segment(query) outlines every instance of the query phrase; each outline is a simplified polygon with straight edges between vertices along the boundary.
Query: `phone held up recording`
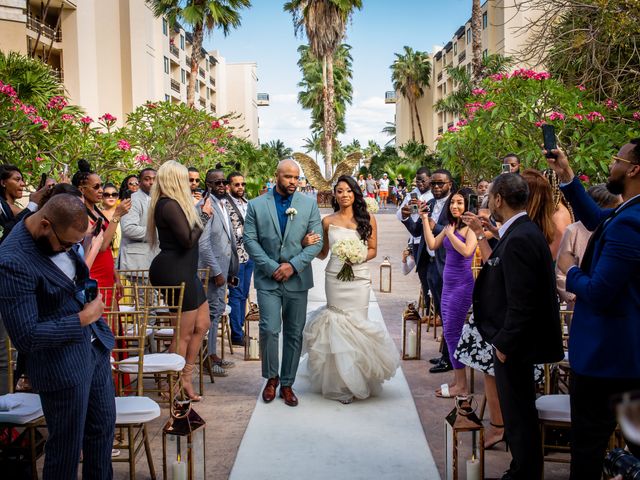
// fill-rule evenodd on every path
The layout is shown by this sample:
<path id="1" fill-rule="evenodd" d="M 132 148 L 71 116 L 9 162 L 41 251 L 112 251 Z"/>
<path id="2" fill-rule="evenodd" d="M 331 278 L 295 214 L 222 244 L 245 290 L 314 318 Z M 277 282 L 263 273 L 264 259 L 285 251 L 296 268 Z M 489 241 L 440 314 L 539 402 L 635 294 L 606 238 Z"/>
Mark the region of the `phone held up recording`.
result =
<path id="1" fill-rule="evenodd" d="M 84 286 L 84 298 L 85 304 L 91 302 L 97 298 L 98 294 L 98 284 L 96 280 L 92 279 L 86 279 Z"/>
<path id="2" fill-rule="evenodd" d="M 551 151 L 558 148 L 557 147 L 555 128 L 553 125 L 545 124 L 540 128 L 542 128 L 544 148 L 547 152 L 545 156 L 548 158 L 557 158 Z"/>
<path id="3" fill-rule="evenodd" d="M 469 196 L 468 207 L 468 211 L 476 215 L 478 214 L 478 211 L 479 199 L 477 194 L 470 194 Z"/>

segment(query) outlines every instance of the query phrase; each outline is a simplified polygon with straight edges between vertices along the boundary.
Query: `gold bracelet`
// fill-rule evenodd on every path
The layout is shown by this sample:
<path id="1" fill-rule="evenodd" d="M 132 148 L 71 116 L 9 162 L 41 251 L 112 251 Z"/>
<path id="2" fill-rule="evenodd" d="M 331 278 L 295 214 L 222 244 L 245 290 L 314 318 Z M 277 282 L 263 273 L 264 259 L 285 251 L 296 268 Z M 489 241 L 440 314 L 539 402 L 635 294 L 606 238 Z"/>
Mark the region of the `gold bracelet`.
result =
<path id="1" fill-rule="evenodd" d="M 111 222 L 117 224 L 120 222 L 120 217 L 116 217 L 112 218 Z"/>

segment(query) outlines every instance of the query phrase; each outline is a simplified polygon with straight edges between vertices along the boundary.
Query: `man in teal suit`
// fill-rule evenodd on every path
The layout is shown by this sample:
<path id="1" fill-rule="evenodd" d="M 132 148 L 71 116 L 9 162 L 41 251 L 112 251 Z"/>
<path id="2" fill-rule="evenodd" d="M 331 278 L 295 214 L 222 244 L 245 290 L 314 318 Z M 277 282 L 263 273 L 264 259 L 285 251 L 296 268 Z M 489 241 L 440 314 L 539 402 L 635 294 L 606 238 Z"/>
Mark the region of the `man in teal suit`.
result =
<path id="1" fill-rule="evenodd" d="M 279 163 L 276 174 L 276 186 L 265 194 L 249 202 L 243 236 L 246 250 L 255 263 L 255 284 L 260 312 L 260 344 L 262 364 L 262 376 L 268 380 L 262 394 L 264 402 L 271 402 L 275 397 L 277 387 L 281 382 L 280 395 L 288 406 L 296 406 L 298 401 L 292 389 L 298 367 L 306 315 L 308 290 L 313 287 L 312 261 L 322 249 L 322 241 L 305 247 L 301 244 L 307 233 L 316 233 L 322 238 L 321 220 L 316 200 L 296 192 L 300 175 L 299 165 L 292 160 L 284 160 Z M 283 329 L 283 358 L 279 376 L 279 335 Z"/>

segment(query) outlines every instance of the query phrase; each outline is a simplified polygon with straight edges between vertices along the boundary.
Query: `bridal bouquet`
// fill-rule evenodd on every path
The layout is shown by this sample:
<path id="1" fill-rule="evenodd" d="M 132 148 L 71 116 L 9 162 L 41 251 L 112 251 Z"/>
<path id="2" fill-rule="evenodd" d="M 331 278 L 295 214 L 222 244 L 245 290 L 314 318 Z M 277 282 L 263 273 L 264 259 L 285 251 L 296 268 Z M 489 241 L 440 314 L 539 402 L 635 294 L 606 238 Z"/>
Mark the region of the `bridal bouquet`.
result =
<path id="1" fill-rule="evenodd" d="M 331 250 L 333 255 L 337 256 L 340 260 L 345 263 L 337 275 L 337 278 L 342 281 L 352 281 L 355 277 L 353 270 L 352 265 L 363 263 L 366 259 L 368 250 L 366 245 L 363 241 L 355 239 L 346 239 L 338 241 L 334 244 Z"/>
<path id="2" fill-rule="evenodd" d="M 375 199 L 370 197 L 366 197 L 365 199 L 366 207 L 367 205 L 367 210 L 370 214 L 374 214 L 378 212 L 379 211 L 379 207 L 378 203 Z"/>

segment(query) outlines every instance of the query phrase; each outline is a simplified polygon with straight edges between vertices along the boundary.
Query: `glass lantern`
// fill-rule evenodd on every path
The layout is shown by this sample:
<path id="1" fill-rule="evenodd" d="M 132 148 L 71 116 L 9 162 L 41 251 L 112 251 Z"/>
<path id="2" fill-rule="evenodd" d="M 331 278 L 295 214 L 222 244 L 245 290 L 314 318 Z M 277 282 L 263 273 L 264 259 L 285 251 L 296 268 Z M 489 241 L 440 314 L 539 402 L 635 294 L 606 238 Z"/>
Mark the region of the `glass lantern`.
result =
<path id="1" fill-rule="evenodd" d="M 392 270 L 391 263 L 388 256 L 385 256 L 380 266 L 380 292 L 385 293 L 391 293 L 392 277 Z"/>
<path id="2" fill-rule="evenodd" d="M 402 316 L 402 360 L 419 360 L 421 356 L 421 326 L 422 324 L 420 315 L 414 303 L 410 303 Z"/>
<path id="3" fill-rule="evenodd" d="M 466 469 L 466 480 L 482 480 L 484 476 L 484 429 L 481 421 L 476 414 L 473 405 L 473 396 L 467 395 L 465 396 L 456 396 L 455 401 L 456 407 L 448 414 L 444 421 L 445 431 L 445 480 L 457 480 L 461 477 L 460 472 Z M 464 448 L 463 439 L 470 436 L 470 449 Z M 466 462 L 461 464 L 460 458 L 461 452 L 467 456 Z"/>
<path id="4" fill-rule="evenodd" d="M 163 458 L 163 479 L 168 480 L 206 480 L 206 423 L 191 407 L 189 400 L 181 401 L 176 400 L 172 406 L 170 419 L 164 426 L 162 434 Z"/>
<path id="5" fill-rule="evenodd" d="M 244 327 L 245 344 L 244 349 L 244 361 L 260 361 L 259 322 L 260 319 L 259 310 L 256 304 L 250 303 L 247 315 L 245 316 Z"/>

